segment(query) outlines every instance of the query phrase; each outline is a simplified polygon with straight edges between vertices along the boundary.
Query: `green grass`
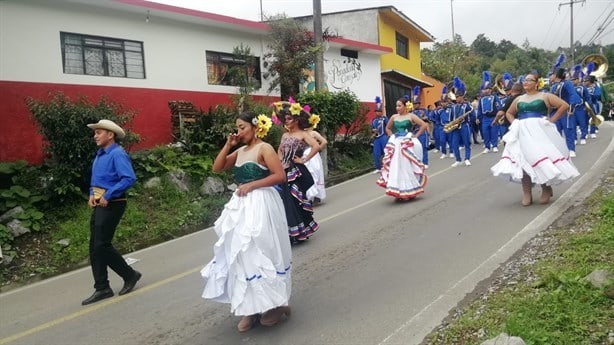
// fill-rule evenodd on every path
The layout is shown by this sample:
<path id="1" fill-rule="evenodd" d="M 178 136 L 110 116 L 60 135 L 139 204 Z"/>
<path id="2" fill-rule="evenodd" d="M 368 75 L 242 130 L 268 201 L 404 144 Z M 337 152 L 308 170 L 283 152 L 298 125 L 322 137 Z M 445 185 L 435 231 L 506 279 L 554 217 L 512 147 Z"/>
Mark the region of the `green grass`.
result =
<path id="1" fill-rule="evenodd" d="M 139 188 L 131 193 L 126 211 L 117 229 L 113 243 L 120 252 L 129 252 L 181 236 L 199 229 L 212 222 L 219 214 L 230 195 L 210 197 L 200 197 L 195 190 L 185 194 L 164 181 L 160 187 L 152 189 L 145 189 Z M 85 203 L 70 211 L 75 213 L 71 218 L 58 224 L 52 236 L 53 250 L 52 263 L 61 271 L 79 265 L 87 265 L 89 240 L 89 221 L 92 211 Z M 56 244 L 59 239 L 70 239 L 70 246 L 63 248 Z"/>
<path id="2" fill-rule="evenodd" d="M 479 300 L 470 304 L 461 316 L 443 331 L 438 334 L 432 334 L 428 339 L 429 344 L 463 345 L 479 344 L 504 332 L 512 336 L 521 337 L 527 345 L 582 345 L 605 344 L 609 331 L 614 330 L 614 302 L 605 295 L 602 289 L 597 289 L 582 278 L 597 269 L 607 268 L 614 273 L 614 195 L 602 189 L 598 189 L 586 200 L 588 212 L 577 219 L 575 223 L 555 230 L 552 234 L 558 244 L 555 253 L 529 267 L 524 267 L 523 279 L 530 273 L 540 278 L 537 282 L 520 281 L 518 284 L 504 288 L 488 296 L 487 301 Z M 590 231 L 577 231 L 580 226 L 588 226 Z M 610 175 L 610 185 L 614 178 Z"/>

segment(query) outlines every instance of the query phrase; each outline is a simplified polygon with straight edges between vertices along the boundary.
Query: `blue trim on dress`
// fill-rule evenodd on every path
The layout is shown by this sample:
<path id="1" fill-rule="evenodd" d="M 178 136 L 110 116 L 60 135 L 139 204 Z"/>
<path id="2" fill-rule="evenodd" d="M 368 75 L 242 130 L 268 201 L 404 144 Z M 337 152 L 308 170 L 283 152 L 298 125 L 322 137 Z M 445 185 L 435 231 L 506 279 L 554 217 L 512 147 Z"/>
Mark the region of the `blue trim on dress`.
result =
<path id="1" fill-rule="evenodd" d="M 518 115 L 518 119 L 521 120 L 531 118 L 541 118 L 545 115 L 544 114 L 533 112 L 525 112 L 527 113 L 522 113 Z"/>
<path id="2" fill-rule="evenodd" d="M 255 279 L 259 279 L 262 278 L 262 275 L 258 274 L 255 274 L 250 277 L 248 277 L 247 276 L 246 281 L 251 281 Z M 290 270 L 291 266 L 291 264 L 282 272 L 276 271 L 277 274 L 281 275 L 285 275 Z"/>

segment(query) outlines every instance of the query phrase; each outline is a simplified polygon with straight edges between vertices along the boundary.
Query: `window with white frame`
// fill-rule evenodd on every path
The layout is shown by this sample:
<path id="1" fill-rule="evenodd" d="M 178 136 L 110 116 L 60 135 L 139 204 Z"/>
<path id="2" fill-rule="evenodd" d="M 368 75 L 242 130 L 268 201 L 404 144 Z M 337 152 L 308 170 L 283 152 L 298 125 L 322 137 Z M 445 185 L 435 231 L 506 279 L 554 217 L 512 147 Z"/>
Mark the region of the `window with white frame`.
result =
<path id="1" fill-rule="evenodd" d="M 63 67 L 64 73 L 74 74 L 104 76 L 145 79 L 143 46 L 142 42 L 112 38 L 60 32 L 61 40 Z"/>

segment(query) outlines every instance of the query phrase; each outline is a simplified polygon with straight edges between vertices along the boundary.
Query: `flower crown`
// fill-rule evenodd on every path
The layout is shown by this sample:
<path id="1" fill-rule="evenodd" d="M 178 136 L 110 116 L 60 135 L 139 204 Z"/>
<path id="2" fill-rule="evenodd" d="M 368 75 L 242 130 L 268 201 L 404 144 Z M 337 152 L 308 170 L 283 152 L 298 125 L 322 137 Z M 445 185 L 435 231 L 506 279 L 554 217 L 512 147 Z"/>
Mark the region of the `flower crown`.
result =
<path id="1" fill-rule="evenodd" d="M 309 118 L 309 123 L 311 124 L 311 128 L 314 129 L 315 129 L 320 121 L 320 116 L 316 114 L 311 114 L 311 116 Z"/>
<path id="2" fill-rule="evenodd" d="M 408 100 L 405 104 L 406 108 L 408 111 L 412 111 L 413 109 L 413 103 L 409 101 Z"/>
<path id="3" fill-rule="evenodd" d="M 272 120 L 267 116 L 263 114 L 259 114 L 258 116 L 253 118 L 252 120 L 252 124 L 257 127 L 256 128 L 256 136 L 261 139 L 267 136 L 268 133 L 272 125 Z"/>

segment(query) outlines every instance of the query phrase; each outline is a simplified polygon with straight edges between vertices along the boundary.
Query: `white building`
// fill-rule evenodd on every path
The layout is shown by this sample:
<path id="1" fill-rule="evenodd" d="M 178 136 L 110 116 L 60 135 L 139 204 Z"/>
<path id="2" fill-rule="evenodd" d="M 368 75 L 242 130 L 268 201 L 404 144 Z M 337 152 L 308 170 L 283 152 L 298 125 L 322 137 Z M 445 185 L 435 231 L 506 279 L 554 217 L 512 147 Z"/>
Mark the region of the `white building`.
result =
<path id="1" fill-rule="evenodd" d="M 144 138 L 137 149 L 171 142 L 171 119 L 168 102 L 174 100 L 187 100 L 204 109 L 217 104 L 230 104 L 229 96 L 237 92 L 237 87 L 230 85 L 226 74 L 234 60 L 233 49 L 241 44 L 250 47 L 252 54 L 258 58 L 252 77 L 263 85 L 253 95 L 266 101 L 279 100 L 279 93 L 268 93 L 269 84 L 261 60 L 266 48 L 266 36 L 270 28 L 267 24 L 139 0 L 0 0 L 0 128 L 6 129 L 0 139 L 0 161 L 26 160 L 37 163 L 42 161 L 42 142 L 24 102 L 25 97 L 46 98 L 49 92 L 62 92 L 72 98 L 85 96 L 95 103 L 102 95 L 137 112 L 132 128 Z M 350 89 L 364 102 L 371 102 L 381 91 L 379 56 L 392 50 L 375 44 L 338 38 L 328 43 L 329 47 L 325 54 L 325 67 L 330 91 Z"/>

